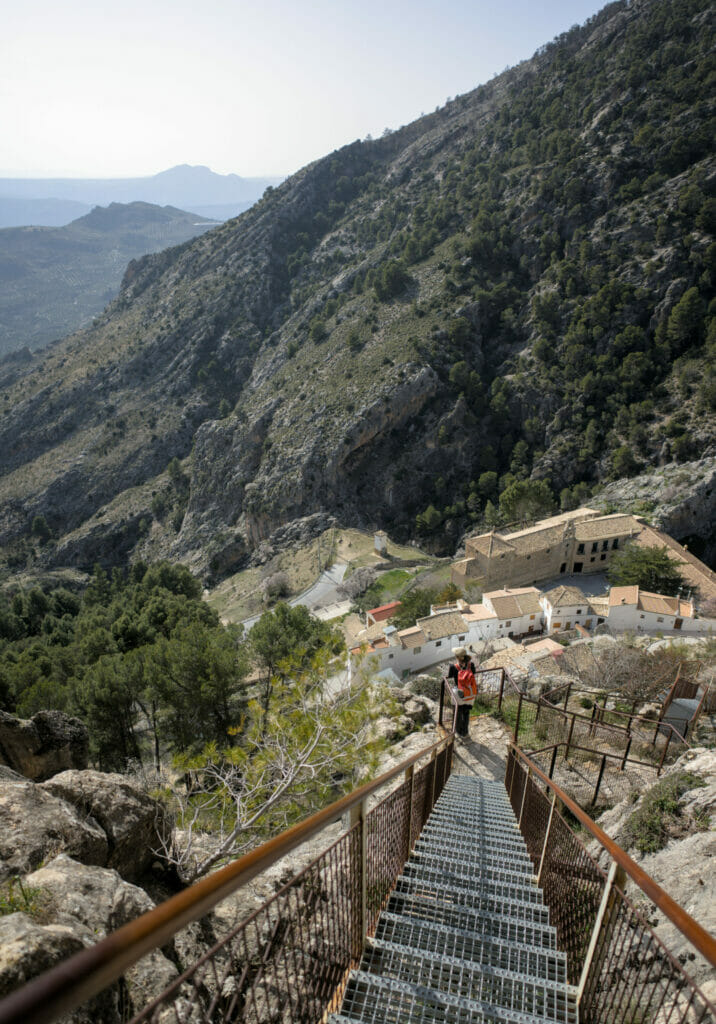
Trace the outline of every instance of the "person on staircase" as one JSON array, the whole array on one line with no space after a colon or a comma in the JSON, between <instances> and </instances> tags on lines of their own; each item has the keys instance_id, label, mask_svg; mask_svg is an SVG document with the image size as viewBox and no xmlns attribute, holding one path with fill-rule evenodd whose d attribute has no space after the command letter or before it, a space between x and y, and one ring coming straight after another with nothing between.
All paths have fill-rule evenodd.
<instances>
[{"instance_id":1,"label":"person on staircase","mask_svg":"<svg viewBox=\"0 0 716 1024\"><path fill-rule=\"evenodd\" d=\"M467 649L463 647L454 647L453 652L458 660L449 667L448 678L454 681L461 699L457 712L456 733L460 736L467 736L469 732L469 717L472 706L477 693L477 684L475 674L475 665L469 657Z\"/></svg>"}]
</instances>

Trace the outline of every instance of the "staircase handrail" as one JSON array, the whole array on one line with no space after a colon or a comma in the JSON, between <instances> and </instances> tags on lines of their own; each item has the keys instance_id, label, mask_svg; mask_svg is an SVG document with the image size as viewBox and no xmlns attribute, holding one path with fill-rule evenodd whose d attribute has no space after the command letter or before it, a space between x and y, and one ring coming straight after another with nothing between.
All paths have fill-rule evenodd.
<instances>
[{"instance_id":1,"label":"staircase handrail","mask_svg":"<svg viewBox=\"0 0 716 1024\"><path fill-rule=\"evenodd\" d=\"M716 969L716 939L680 906L595 822L582 809L565 791L545 774L515 743L511 741L510 748L516 758L525 765L529 773L540 780L574 816L586 831L590 834L648 898L712 965Z\"/></svg>"},{"instance_id":2,"label":"staircase handrail","mask_svg":"<svg viewBox=\"0 0 716 1024\"><path fill-rule=\"evenodd\" d=\"M435 743L406 759L377 778L368 782L231 863L211 874L115 931L102 940L58 964L0 1001L0 1024L44 1024L78 1007L120 978L126 970L149 952L166 944L178 931L207 914L210 910L264 870L375 794L380 789L424 758L434 758L453 741L451 732Z\"/></svg>"}]
</instances>

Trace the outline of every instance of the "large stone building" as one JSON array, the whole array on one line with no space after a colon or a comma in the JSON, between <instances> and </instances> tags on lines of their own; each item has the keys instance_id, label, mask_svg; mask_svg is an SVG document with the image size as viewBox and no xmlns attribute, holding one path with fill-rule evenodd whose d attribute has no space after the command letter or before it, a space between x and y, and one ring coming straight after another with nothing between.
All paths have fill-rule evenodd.
<instances>
[{"instance_id":1,"label":"large stone building","mask_svg":"<svg viewBox=\"0 0 716 1024\"><path fill-rule=\"evenodd\" d=\"M605 515L589 508L581 508L541 521L532 527L512 532L494 530L467 540L465 558L453 564L452 579L461 589L474 583L482 588L532 586L542 581L565 575L603 572L608 568L612 554L630 540L648 546L667 546L671 557L676 560L690 585L699 589L702 600L716 592L716 575L671 538L646 524L640 517L621 513Z\"/></svg>"}]
</instances>

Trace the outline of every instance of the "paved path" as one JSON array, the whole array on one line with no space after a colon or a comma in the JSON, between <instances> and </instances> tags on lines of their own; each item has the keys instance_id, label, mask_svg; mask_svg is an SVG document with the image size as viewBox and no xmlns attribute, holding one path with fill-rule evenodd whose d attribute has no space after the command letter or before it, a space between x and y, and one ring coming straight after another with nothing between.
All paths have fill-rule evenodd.
<instances>
[{"instance_id":1,"label":"paved path","mask_svg":"<svg viewBox=\"0 0 716 1024\"><path fill-rule=\"evenodd\" d=\"M321 618L336 617L346 612L340 610L346 602L340 601L338 591L348 567L347 563L337 562L321 573L317 581L308 588L288 601L290 606L304 605L312 612L322 612ZM261 618L257 615L242 621L246 632ZM345 611L351 606L349 601Z\"/></svg>"}]
</instances>

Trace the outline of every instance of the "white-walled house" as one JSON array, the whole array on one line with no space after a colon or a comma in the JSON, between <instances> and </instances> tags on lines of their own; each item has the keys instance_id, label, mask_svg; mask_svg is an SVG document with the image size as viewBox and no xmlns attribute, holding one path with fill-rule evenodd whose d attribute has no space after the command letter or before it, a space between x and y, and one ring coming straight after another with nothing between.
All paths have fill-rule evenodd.
<instances>
[{"instance_id":1,"label":"white-walled house","mask_svg":"<svg viewBox=\"0 0 716 1024\"><path fill-rule=\"evenodd\" d=\"M629 631L653 633L669 631L708 635L716 632L716 619L698 617L693 603L678 597L664 596L641 590L638 586L612 587L609 597L609 614L608 619L610 628L616 631Z\"/></svg>"},{"instance_id":2,"label":"white-walled house","mask_svg":"<svg viewBox=\"0 0 716 1024\"><path fill-rule=\"evenodd\" d=\"M543 613L546 633L556 632L570 629L578 625L588 629L592 628L598 624L597 619L604 621L595 612L590 605L589 598L576 587L560 585L542 594L539 600Z\"/></svg>"}]
</instances>

